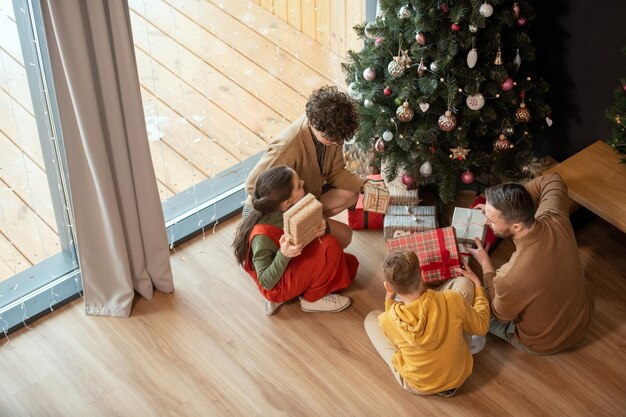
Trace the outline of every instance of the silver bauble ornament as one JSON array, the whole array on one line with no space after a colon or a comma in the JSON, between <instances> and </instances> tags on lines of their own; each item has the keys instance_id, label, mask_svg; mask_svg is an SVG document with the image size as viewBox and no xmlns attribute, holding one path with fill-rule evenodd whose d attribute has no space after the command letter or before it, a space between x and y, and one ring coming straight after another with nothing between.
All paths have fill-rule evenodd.
<instances>
[{"instance_id":1,"label":"silver bauble ornament","mask_svg":"<svg viewBox=\"0 0 626 417\"><path fill-rule=\"evenodd\" d=\"M392 61L390 61L387 68L389 73L391 77L395 78L399 77L403 75L405 71L405 67L403 63L399 62L401 61L401 57L394 57Z\"/></svg>"},{"instance_id":2,"label":"silver bauble ornament","mask_svg":"<svg viewBox=\"0 0 626 417\"><path fill-rule=\"evenodd\" d=\"M436 72L438 68L438 64L437 61L432 61L429 66L429 67L432 72Z\"/></svg>"},{"instance_id":3,"label":"silver bauble ornament","mask_svg":"<svg viewBox=\"0 0 626 417\"><path fill-rule=\"evenodd\" d=\"M420 167L419 170L423 177L429 177L432 173L433 169L431 164L429 161L425 161Z\"/></svg>"},{"instance_id":4,"label":"silver bauble ornament","mask_svg":"<svg viewBox=\"0 0 626 417\"><path fill-rule=\"evenodd\" d=\"M400 8L398 13L398 17L402 19L406 19L410 17L412 13L412 10L410 6L409 5L405 5Z\"/></svg>"},{"instance_id":5,"label":"silver bauble ornament","mask_svg":"<svg viewBox=\"0 0 626 417\"><path fill-rule=\"evenodd\" d=\"M372 29L373 30L375 26L375 22L373 21L371 22L370 22L365 25L364 32L365 36L370 39L373 39L377 36L373 33Z\"/></svg>"},{"instance_id":6,"label":"silver bauble ornament","mask_svg":"<svg viewBox=\"0 0 626 417\"><path fill-rule=\"evenodd\" d=\"M409 122L413 119L414 115L414 111L413 110L410 106L408 101L404 101L402 105L397 108L396 115L397 119L401 122Z\"/></svg>"},{"instance_id":7,"label":"silver bauble ornament","mask_svg":"<svg viewBox=\"0 0 626 417\"><path fill-rule=\"evenodd\" d=\"M391 141L393 138L393 133L391 131L387 130L383 133L382 139L383 137L384 141Z\"/></svg>"},{"instance_id":8,"label":"silver bauble ornament","mask_svg":"<svg viewBox=\"0 0 626 417\"><path fill-rule=\"evenodd\" d=\"M479 93L475 95L469 95L466 99L466 103L468 107L472 110L479 110L485 105L485 101L484 96L480 93Z\"/></svg>"},{"instance_id":9,"label":"silver bauble ornament","mask_svg":"<svg viewBox=\"0 0 626 417\"><path fill-rule=\"evenodd\" d=\"M353 82L349 84L348 89L348 95L352 98L359 101L362 99L362 94L359 90L358 92L357 83Z\"/></svg>"},{"instance_id":10,"label":"silver bauble ornament","mask_svg":"<svg viewBox=\"0 0 626 417\"><path fill-rule=\"evenodd\" d=\"M452 112L448 110L444 113L446 114L440 116L438 120L438 124L439 128L443 131L448 132L452 131L456 126L456 119L454 115L452 115Z\"/></svg>"},{"instance_id":11,"label":"silver bauble ornament","mask_svg":"<svg viewBox=\"0 0 626 417\"><path fill-rule=\"evenodd\" d=\"M509 137L513 135L514 134L514 130L513 126L508 126L504 128L502 132L503 132L505 136Z\"/></svg>"},{"instance_id":12,"label":"silver bauble ornament","mask_svg":"<svg viewBox=\"0 0 626 417\"><path fill-rule=\"evenodd\" d=\"M364 102L364 106L368 108L369 108L373 107L374 103L371 99L365 99Z\"/></svg>"}]
</instances>

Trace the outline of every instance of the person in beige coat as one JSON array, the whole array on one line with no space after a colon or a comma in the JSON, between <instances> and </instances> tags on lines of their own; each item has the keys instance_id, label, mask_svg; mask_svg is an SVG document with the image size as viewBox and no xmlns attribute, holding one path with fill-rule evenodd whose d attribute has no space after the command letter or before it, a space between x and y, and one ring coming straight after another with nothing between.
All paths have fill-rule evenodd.
<instances>
[{"instance_id":1,"label":"person in beige coat","mask_svg":"<svg viewBox=\"0 0 626 417\"><path fill-rule=\"evenodd\" d=\"M305 192L314 194L323 205L324 215L327 218L337 215L346 209L354 206L366 180L360 176L346 169L342 146L344 140L351 138L358 128L359 118L356 106L353 100L334 86L324 86L312 92L306 104L305 113L279 134L269 145L266 152L246 179L246 191L248 195L246 206L250 206L250 199L256 179L261 173L272 167L285 164L295 170L304 183ZM328 219L329 232L335 236L343 248L347 247L351 241L352 231L344 222ZM248 212L244 206L244 218Z\"/></svg>"}]
</instances>

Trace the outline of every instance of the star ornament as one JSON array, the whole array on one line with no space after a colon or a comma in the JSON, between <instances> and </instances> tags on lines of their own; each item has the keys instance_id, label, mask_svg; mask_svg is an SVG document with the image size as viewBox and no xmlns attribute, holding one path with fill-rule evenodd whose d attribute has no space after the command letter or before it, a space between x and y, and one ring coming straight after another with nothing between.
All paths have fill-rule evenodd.
<instances>
[{"instance_id":1,"label":"star ornament","mask_svg":"<svg viewBox=\"0 0 626 417\"><path fill-rule=\"evenodd\" d=\"M465 160L467 156L470 151L470 149L463 148L460 146L456 148L449 148L452 153L451 157L460 160Z\"/></svg>"}]
</instances>

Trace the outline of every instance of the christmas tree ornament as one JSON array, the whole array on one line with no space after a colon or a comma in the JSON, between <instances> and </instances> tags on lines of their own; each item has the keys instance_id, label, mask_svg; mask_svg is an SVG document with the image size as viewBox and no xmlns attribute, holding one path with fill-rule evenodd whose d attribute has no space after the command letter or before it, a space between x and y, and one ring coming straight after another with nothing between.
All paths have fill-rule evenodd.
<instances>
[{"instance_id":1,"label":"christmas tree ornament","mask_svg":"<svg viewBox=\"0 0 626 417\"><path fill-rule=\"evenodd\" d=\"M374 68L368 67L370 68L366 68L363 72L363 76L365 80L369 81L373 81L376 77L376 72Z\"/></svg>"},{"instance_id":2,"label":"christmas tree ornament","mask_svg":"<svg viewBox=\"0 0 626 417\"><path fill-rule=\"evenodd\" d=\"M490 17L493 13L493 7L489 4L486 2L480 6L479 11L480 15L486 18Z\"/></svg>"},{"instance_id":3,"label":"christmas tree ornament","mask_svg":"<svg viewBox=\"0 0 626 417\"><path fill-rule=\"evenodd\" d=\"M458 161L464 160L466 159L468 154L470 151L470 149L464 148L460 146L456 147L458 148L449 148L450 152L452 152L451 157L451 158L456 159L460 160Z\"/></svg>"},{"instance_id":4,"label":"christmas tree ornament","mask_svg":"<svg viewBox=\"0 0 626 417\"><path fill-rule=\"evenodd\" d=\"M494 64L497 65L501 65L503 64L502 59L502 55L500 49L501 48L499 48L496 54L496 56L494 60Z\"/></svg>"},{"instance_id":5,"label":"christmas tree ornament","mask_svg":"<svg viewBox=\"0 0 626 417\"><path fill-rule=\"evenodd\" d=\"M474 175L471 171L467 170L461 174L461 181L464 183L469 185L470 184L474 182Z\"/></svg>"},{"instance_id":6,"label":"christmas tree ornament","mask_svg":"<svg viewBox=\"0 0 626 417\"><path fill-rule=\"evenodd\" d=\"M365 99L364 102L364 106L368 108L369 108L373 107L374 103L371 99Z\"/></svg>"},{"instance_id":7,"label":"christmas tree ornament","mask_svg":"<svg viewBox=\"0 0 626 417\"><path fill-rule=\"evenodd\" d=\"M443 131L448 132L452 131L456 126L456 117L452 114L453 113L449 110L445 112L445 114L440 116L438 120L438 124L439 128Z\"/></svg>"},{"instance_id":8,"label":"christmas tree ornament","mask_svg":"<svg viewBox=\"0 0 626 417\"><path fill-rule=\"evenodd\" d=\"M388 87L387 87L383 90L383 94L386 96L391 96L392 92L392 90Z\"/></svg>"},{"instance_id":9,"label":"christmas tree ornament","mask_svg":"<svg viewBox=\"0 0 626 417\"><path fill-rule=\"evenodd\" d=\"M433 145L432 144L429 148L429 151L432 153L430 154L435 154L436 152L436 147Z\"/></svg>"},{"instance_id":10,"label":"christmas tree ornament","mask_svg":"<svg viewBox=\"0 0 626 417\"><path fill-rule=\"evenodd\" d=\"M478 56L477 51L474 47L468 52L467 59L467 64L469 68L474 68L477 62Z\"/></svg>"},{"instance_id":11,"label":"christmas tree ornament","mask_svg":"<svg viewBox=\"0 0 626 417\"><path fill-rule=\"evenodd\" d=\"M344 140L344 144L349 145L351 145L355 143L356 141L356 135L353 136L353 137L347 140Z\"/></svg>"},{"instance_id":12,"label":"christmas tree ornament","mask_svg":"<svg viewBox=\"0 0 626 417\"><path fill-rule=\"evenodd\" d=\"M531 172L530 167L529 165L523 165L521 168L522 173L527 174L529 174Z\"/></svg>"},{"instance_id":13,"label":"christmas tree ornament","mask_svg":"<svg viewBox=\"0 0 626 417\"><path fill-rule=\"evenodd\" d=\"M430 105L426 102L421 102L423 103L419 103L420 110L424 113L428 110Z\"/></svg>"},{"instance_id":14,"label":"christmas tree ornament","mask_svg":"<svg viewBox=\"0 0 626 417\"><path fill-rule=\"evenodd\" d=\"M415 181L413 177L412 176L407 174L403 174L401 177L401 183L407 187L407 189L411 189L415 185Z\"/></svg>"},{"instance_id":15,"label":"christmas tree ornament","mask_svg":"<svg viewBox=\"0 0 626 417\"><path fill-rule=\"evenodd\" d=\"M545 120L548 127L551 127L553 123L553 121L549 114L548 116L546 116Z\"/></svg>"},{"instance_id":16,"label":"christmas tree ornament","mask_svg":"<svg viewBox=\"0 0 626 417\"><path fill-rule=\"evenodd\" d=\"M493 146L493 150L497 152L500 152L508 150L513 148L513 144L509 141L503 133L499 134L499 138L494 141Z\"/></svg>"},{"instance_id":17,"label":"christmas tree ornament","mask_svg":"<svg viewBox=\"0 0 626 417\"><path fill-rule=\"evenodd\" d=\"M459 24L455 22L451 26L451 30L455 32L461 31L460 30L461 28Z\"/></svg>"},{"instance_id":18,"label":"christmas tree ornament","mask_svg":"<svg viewBox=\"0 0 626 417\"><path fill-rule=\"evenodd\" d=\"M508 137L512 136L514 133L514 127L509 125L503 128L503 133Z\"/></svg>"},{"instance_id":19,"label":"christmas tree ornament","mask_svg":"<svg viewBox=\"0 0 626 417\"><path fill-rule=\"evenodd\" d=\"M478 29L478 26L474 24L470 24L468 28L471 33L477 33Z\"/></svg>"},{"instance_id":20,"label":"christmas tree ornament","mask_svg":"<svg viewBox=\"0 0 626 417\"><path fill-rule=\"evenodd\" d=\"M412 10L410 6L409 5L405 5L400 8L398 13L398 17L402 19L406 19L410 17L412 13Z\"/></svg>"},{"instance_id":21,"label":"christmas tree ornament","mask_svg":"<svg viewBox=\"0 0 626 417\"><path fill-rule=\"evenodd\" d=\"M516 1L513 6L513 11L515 15L516 18L519 18L520 8L518 3Z\"/></svg>"},{"instance_id":22,"label":"christmas tree ornament","mask_svg":"<svg viewBox=\"0 0 626 417\"><path fill-rule=\"evenodd\" d=\"M514 80L509 77L510 78L506 78L504 82L501 85L502 90L506 92L511 90L514 86Z\"/></svg>"},{"instance_id":23,"label":"christmas tree ornament","mask_svg":"<svg viewBox=\"0 0 626 417\"><path fill-rule=\"evenodd\" d=\"M379 46L382 43L383 39L382 37L376 37L375 42L374 41L375 46Z\"/></svg>"},{"instance_id":24,"label":"christmas tree ornament","mask_svg":"<svg viewBox=\"0 0 626 417\"><path fill-rule=\"evenodd\" d=\"M376 36L374 32L376 28L376 25L375 21L371 21L366 24L364 28L364 33L367 39L374 39Z\"/></svg>"},{"instance_id":25,"label":"christmas tree ornament","mask_svg":"<svg viewBox=\"0 0 626 417\"><path fill-rule=\"evenodd\" d=\"M529 123L531 118L531 117L530 113L526 107L526 105L523 101L520 103L520 107L516 110L515 115L515 120L519 123Z\"/></svg>"},{"instance_id":26,"label":"christmas tree ornament","mask_svg":"<svg viewBox=\"0 0 626 417\"><path fill-rule=\"evenodd\" d=\"M436 72L438 68L438 64L437 61L432 61L429 66L429 67L432 72Z\"/></svg>"},{"instance_id":27,"label":"christmas tree ornament","mask_svg":"<svg viewBox=\"0 0 626 417\"><path fill-rule=\"evenodd\" d=\"M426 70L426 66L424 64L424 60L422 57L418 66L417 73L418 71L418 77L422 78Z\"/></svg>"},{"instance_id":28,"label":"christmas tree ornament","mask_svg":"<svg viewBox=\"0 0 626 417\"><path fill-rule=\"evenodd\" d=\"M401 106L403 102L403 99L401 97L397 97L394 99L394 103L398 106Z\"/></svg>"},{"instance_id":29,"label":"christmas tree ornament","mask_svg":"<svg viewBox=\"0 0 626 417\"><path fill-rule=\"evenodd\" d=\"M390 142L393 138L393 133L391 131L387 130L383 133L382 139L383 137L384 141Z\"/></svg>"},{"instance_id":30,"label":"christmas tree ornament","mask_svg":"<svg viewBox=\"0 0 626 417\"><path fill-rule=\"evenodd\" d=\"M397 78L403 75L405 71L405 66L401 61L402 57L398 56L394 57L391 62L390 61L387 68L390 76L393 78Z\"/></svg>"},{"instance_id":31,"label":"christmas tree ornament","mask_svg":"<svg viewBox=\"0 0 626 417\"><path fill-rule=\"evenodd\" d=\"M448 3L446 2L441 2L438 7L441 12L445 14L450 12L450 7Z\"/></svg>"},{"instance_id":32,"label":"christmas tree ornament","mask_svg":"<svg viewBox=\"0 0 626 417\"><path fill-rule=\"evenodd\" d=\"M384 152L385 148L385 144L383 139L379 137L375 140L374 149L378 152Z\"/></svg>"},{"instance_id":33,"label":"christmas tree ornament","mask_svg":"<svg viewBox=\"0 0 626 417\"><path fill-rule=\"evenodd\" d=\"M480 110L485 104L485 100L484 96L480 93L478 93L474 95L469 95L466 99L466 105L472 110Z\"/></svg>"},{"instance_id":34,"label":"christmas tree ornament","mask_svg":"<svg viewBox=\"0 0 626 417\"><path fill-rule=\"evenodd\" d=\"M404 123L409 122L413 119L414 115L414 112L410 105L408 101L403 101L405 102L401 105L403 106L398 107L396 112L396 116L399 121Z\"/></svg>"},{"instance_id":35,"label":"christmas tree ornament","mask_svg":"<svg viewBox=\"0 0 626 417\"><path fill-rule=\"evenodd\" d=\"M519 53L519 49L517 49L516 55L513 60L513 64L515 65L515 70L518 71L521 65L521 57Z\"/></svg>"},{"instance_id":36,"label":"christmas tree ornament","mask_svg":"<svg viewBox=\"0 0 626 417\"><path fill-rule=\"evenodd\" d=\"M524 17L519 17L516 22L517 22L517 25L521 27L525 26L527 22L527 19Z\"/></svg>"},{"instance_id":37,"label":"christmas tree ornament","mask_svg":"<svg viewBox=\"0 0 626 417\"><path fill-rule=\"evenodd\" d=\"M353 82L349 84L348 89L348 95L352 98L358 101L362 100L362 93L358 90L357 83Z\"/></svg>"},{"instance_id":38,"label":"christmas tree ornament","mask_svg":"<svg viewBox=\"0 0 626 417\"><path fill-rule=\"evenodd\" d=\"M432 173L433 169L431 164L429 161L425 161L420 167L419 170L421 175L425 177L429 177Z\"/></svg>"},{"instance_id":39,"label":"christmas tree ornament","mask_svg":"<svg viewBox=\"0 0 626 417\"><path fill-rule=\"evenodd\" d=\"M422 31L418 31L416 34L415 38L417 43L423 46L426 44L426 39L425 35Z\"/></svg>"}]
</instances>

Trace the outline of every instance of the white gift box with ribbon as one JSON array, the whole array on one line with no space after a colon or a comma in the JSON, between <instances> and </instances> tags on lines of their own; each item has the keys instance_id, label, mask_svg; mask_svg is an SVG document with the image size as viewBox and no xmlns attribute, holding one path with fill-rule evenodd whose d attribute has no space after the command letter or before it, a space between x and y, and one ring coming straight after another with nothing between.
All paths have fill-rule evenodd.
<instances>
[{"instance_id":1,"label":"white gift box with ribbon","mask_svg":"<svg viewBox=\"0 0 626 417\"><path fill-rule=\"evenodd\" d=\"M486 232L486 217L481 210L457 207L455 206L451 226L454 227L457 240L460 246L461 245L465 244L472 247L477 247L474 240L477 236L484 245L484 241Z\"/></svg>"}]
</instances>

